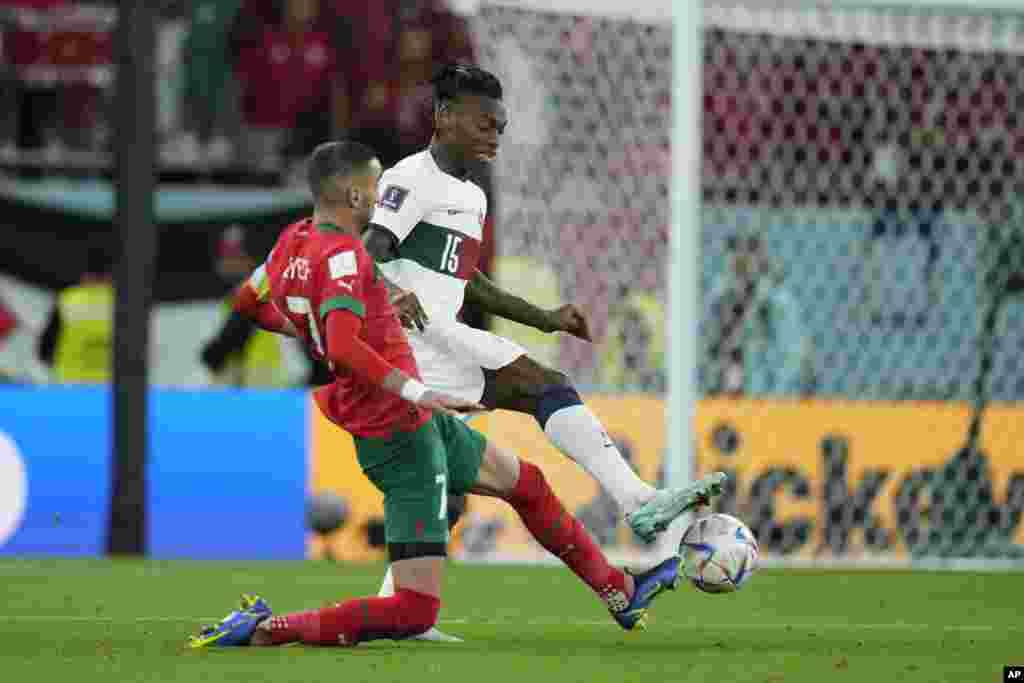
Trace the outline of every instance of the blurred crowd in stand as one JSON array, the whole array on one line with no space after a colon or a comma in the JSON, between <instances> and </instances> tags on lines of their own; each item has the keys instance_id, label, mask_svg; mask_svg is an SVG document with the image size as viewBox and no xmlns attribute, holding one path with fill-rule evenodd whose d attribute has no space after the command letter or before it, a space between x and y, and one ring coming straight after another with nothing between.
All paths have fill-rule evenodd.
<instances>
[{"instance_id":1,"label":"blurred crowd in stand","mask_svg":"<svg viewBox=\"0 0 1024 683\"><path fill-rule=\"evenodd\" d=\"M165 0L159 2L156 52L158 161L162 181L223 185L304 186L303 161L317 143L346 136L374 146L386 167L430 143L432 126L430 77L438 64L475 61L468 23L442 0ZM114 107L116 3L61 0L13 0L0 4L0 96L11 105L0 108L0 178L110 177L117 120ZM17 307L0 305L0 344L18 328L35 336L35 356L56 381L109 381L112 313L111 268L104 267L101 274L83 271L81 281L56 294L51 313L40 328L28 331L18 322ZM285 382L279 340L259 332L225 308L221 329L204 343L197 360L217 383L245 386L278 386ZM211 240L216 246L210 260L225 287L239 284L265 255L254 250L242 226L233 225ZM96 358L91 368L68 368L73 358L87 359ZM95 350L89 355L61 352L76 343ZM322 368L312 367L308 382L327 381ZM490 177L478 179L490 195Z\"/></svg>"},{"instance_id":2,"label":"blurred crowd in stand","mask_svg":"<svg viewBox=\"0 0 1024 683\"><path fill-rule=\"evenodd\" d=\"M374 144L388 165L429 141L431 125L428 80L435 65L452 61L473 61L474 52L467 23L442 0L376 0L370 3L341 0L165 0L159 4L160 24L157 32L158 112L162 165L184 169L207 168L263 171L287 182L288 172L319 140L346 135ZM0 6L0 86L13 106L4 108L0 126L0 155L4 164L49 168L63 166L101 168L110 161L111 127L116 124L111 110L116 3L61 0L12 0Z\"/></svg>"}]
</instances>

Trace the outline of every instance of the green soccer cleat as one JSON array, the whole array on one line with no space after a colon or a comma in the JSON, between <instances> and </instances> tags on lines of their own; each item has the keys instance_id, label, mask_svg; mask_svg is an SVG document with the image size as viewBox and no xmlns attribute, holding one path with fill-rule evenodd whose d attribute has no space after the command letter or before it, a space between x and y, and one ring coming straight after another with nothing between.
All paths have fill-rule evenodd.
<instances>
[{"instance_id":1,"label":"green soccer cleat","mask_svg":"<svg viewBox=\"0 0 1024 683\"><path fill-rule=\"evenodd\" d=\"M715 472L690 485L675 489L659 489L654 496L637 510L627 516L626 520L634 532L647 543L652 543L658 534L666 530L675 519L692 508L708 503L711 498L721 494L722 485L728 476L722 472Z\"/></svg>"}]
</instances>

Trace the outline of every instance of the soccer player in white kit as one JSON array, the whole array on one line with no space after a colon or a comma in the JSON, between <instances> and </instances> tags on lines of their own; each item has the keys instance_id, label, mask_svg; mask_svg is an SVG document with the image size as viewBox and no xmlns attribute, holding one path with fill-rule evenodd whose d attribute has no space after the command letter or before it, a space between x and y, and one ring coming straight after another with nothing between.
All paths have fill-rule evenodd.
<instances>
[{"instance_id":1,"label":"soccer player in white kit","mask_svg":"<svg viewBox=\"0 0 1024 683\"><path fill-rule=\"evenodd\" d=\"M594 413L586 406L565 374L537 363L515 342L461 323L456 316L466 300L485 312L549 332L564 332L591 342L587 319L580 309L571 304L547 311L502 290L477 269L487 208L485 192L469 178L475 169L494 160L507 120L500 81L492 74L476 66L444 66L435 77L434 135L429 147L402 160L380 177L378 204L363 241L390 284L425 386L494 409L506 409L533 415L553 445L592 475L616 499L633 530L649 543L678 516L718 494L726 475L717 472L683 488L658 490L639 478L626 462ZM442 634L431 632L426 639L446 639ZM381 592L390 590L390 571Z\"/></svg>"}]
</instances>

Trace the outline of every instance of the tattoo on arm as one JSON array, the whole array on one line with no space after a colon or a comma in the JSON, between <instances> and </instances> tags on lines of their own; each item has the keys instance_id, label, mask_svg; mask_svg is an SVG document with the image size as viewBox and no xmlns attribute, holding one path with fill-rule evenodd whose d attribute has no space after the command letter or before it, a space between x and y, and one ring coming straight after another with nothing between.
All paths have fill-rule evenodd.
<instances>
[{"instance_id":1,"label":"tattoo on arm","mask_svg":"<svg viewBox=\"0 0 1024 683\"><path fill-rule=\"evenodd\" d=\"M467 285L466 292L466 300L478 306L487 313L533 327L544 332L551 332L553 328L548 312L523 299L502 290L478 269Z\"/></svg>"}]
</instances>

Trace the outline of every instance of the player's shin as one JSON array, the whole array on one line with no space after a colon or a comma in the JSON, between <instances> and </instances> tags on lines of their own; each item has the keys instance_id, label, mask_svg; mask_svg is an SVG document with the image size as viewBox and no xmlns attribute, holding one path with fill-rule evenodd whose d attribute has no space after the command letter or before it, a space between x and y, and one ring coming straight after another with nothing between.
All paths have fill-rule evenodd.
<instances>
[{"instance_id":1,"label":"player's shin","mask_svg":"<svg viewBox=\"0 0 1024 683\"><path fill-rule=\"evenodd\" d=\"M574 388L567 386L557 386L548 389L540 399L535 416L551 443L595 478L617 503L625 516L631 513L655 495L655 489L638 477L630 465L626 461L596 416L582 401Z\"/></svg>"},{"instance_id":2,"label":"player's shin","mask_svg":"<svg viewBox=\"0 0 1024 683\"><path fill-rule=\"evenodd\" d=\"M609 564L603 553L583 527L565 508L553 492L540 469L529 463L521 460L518 481L512 491L504 496L517 512L532 535L550 552L560 559L614 610L629 600L633 591L633 578Z\"/></svg>"},{"instance_id":3,"label":"player's shin","mask_svg":"<svg viewBox=\"0 0 1024 683\"><path fill-rule=\"evenodd\" d=\"M362 642L379 639L398 640L419 634L427 630L435 623L440 606L439 598L415 591L399 588L392 597L367 597L355 599L320 609L273 617L260 625L261 636L253 641L254 645L280 645L295 642L317 645L336 645L351 646Z\"/></svg>"}]
</instances>

